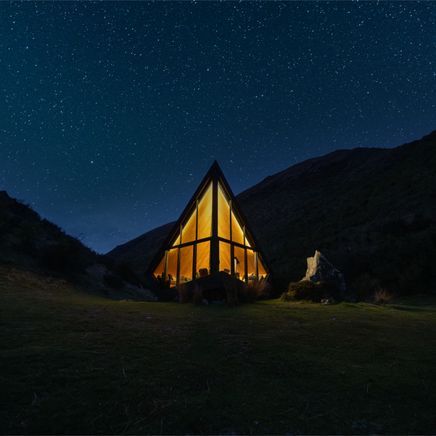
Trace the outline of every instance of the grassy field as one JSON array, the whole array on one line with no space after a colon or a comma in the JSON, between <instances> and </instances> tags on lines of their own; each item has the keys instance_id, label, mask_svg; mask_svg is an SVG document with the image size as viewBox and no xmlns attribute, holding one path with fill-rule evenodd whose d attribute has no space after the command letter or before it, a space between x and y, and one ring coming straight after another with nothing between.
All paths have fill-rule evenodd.
<instances>
[{"instance_id":1,"label":"grassy field","mask_svg":"<svg viewBox=\"0 0 436 436\"><path fill-rule=\"evenodd\" d=\"M65 283L0 268L0 432L5 433L155 433L429 433L436 431L436 309L435 300L403 301L387 307L346 303L329 306L271 301L231 308L215 305L200 307L167 303L115 302L81 293Z\"/></svg>"}]
</instances>

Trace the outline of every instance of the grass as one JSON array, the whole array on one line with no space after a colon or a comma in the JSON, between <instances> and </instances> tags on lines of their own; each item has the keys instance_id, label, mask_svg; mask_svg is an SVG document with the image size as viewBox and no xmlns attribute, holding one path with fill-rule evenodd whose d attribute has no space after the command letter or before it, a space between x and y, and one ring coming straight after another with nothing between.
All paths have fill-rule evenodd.
<instances>
[{"instance_id":1,"label":"grass","mask_svg":"<svg viewBox=\"0 0 436 436\"><path fill-rule=\"evenodd\" d=\"M355 433L435 433L436 376L434 366L436 355L436 300L428 299L423 307L417 299L384 306L345 303L328 306L313 304L270 301L230 308L214 305L200 307L168 303L116 302L81 293L66 283L4 268L0 270L0 433L88 433L157 434L180 433Z\"/></svg>"}]
</instances>

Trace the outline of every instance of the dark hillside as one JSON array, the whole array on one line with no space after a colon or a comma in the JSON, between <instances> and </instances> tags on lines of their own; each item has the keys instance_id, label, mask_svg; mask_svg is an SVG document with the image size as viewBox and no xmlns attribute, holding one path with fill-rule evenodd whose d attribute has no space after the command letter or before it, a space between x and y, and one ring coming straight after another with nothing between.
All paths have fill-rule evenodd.
<instances>
[{"instance_id":1,"label":"dark hillside","mask_svg":"<svg viewBox=\"0 0 436 436\"><path fill-rule=\"evenodd\" d=\"M12 198L4 191L0 191L0 261L7 262L26 267L56 271L69 274L73 274L81 271L88 266L97 261L98 255L85 246L78 240L66 234L56 225L40 217L36 212L26 205Z\"/></svg>"},{"instance_id":2,"label":"dark hillside","mask_svg":"<svg viewBox=\"0 0 436 436\"><path fill-rule=\"evenodd\" d=\"M26 205L12 198L4 191L0 191L0 263L13 266L47 275L63 278L73 283L78 284L87 289L115 298L146 298L150 297L149 293L141 289L141 283L125 269L114 266L111 261L97 254L84 245L78 240L64 233L59 227L45 219L41 218L36 212Z\"/></svg>"},{"instance_id":3,"label":"dark hillside","mask_svg":"<svg viewBox=\"0 0 436 436\"><path fill-rule=\"evenodd\" d=\"M433 266L436 254L436 132L420 140L392 149L358 149L338 151L322 157L304 162L267 179L238 196L239 201L266 251L274 270L278 282L284 286L287 281L301 278L305 269L305 258L318 249L342 269L349 280L359 288L359 282L368 287L368 282L406 292L430 289L435 279Z\"/></svg>"},{"instance_id":4,"label":"dark hillside","mask_svg":"<svg viewBox=\"0 0 436 436\"><path fill-rule=\"evenodd\" d=\"M270 177L238 195L238 200L271 264L277 287L282 288L291 280L300 279L304 274L307 257L313 255L314 249L319 249L346 274L347 279L357 291L381 286L402 292L432 291L436 278L434 265L436 261L436 131L420 140L391 149L363 148L336 151L327 155L300 163ZM141 275L172 225L168 224L145 234L111 251L109 257L126 261Z\"/></svg>"},{"instance_id":5,"label":"dark hillside","mask_svg":"<svg viewBox=\"0 0 436 436\"><path fill-rule=\"evenodd\" d=\"M140 275L144 275L148 265L151 261L153 257L164 241L174 224L174 222L171 222L150 231L136 238L116 247L106 255L111 259L117 262L123 262L129 265Z\"/></svg>"}]
</instances>

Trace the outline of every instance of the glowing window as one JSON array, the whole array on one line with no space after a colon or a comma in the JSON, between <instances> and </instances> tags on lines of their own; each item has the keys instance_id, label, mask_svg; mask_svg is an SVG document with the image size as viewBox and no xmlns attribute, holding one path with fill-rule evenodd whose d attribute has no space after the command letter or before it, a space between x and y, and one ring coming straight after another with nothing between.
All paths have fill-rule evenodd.
<instances>
[{"instance_id":1,"label":"glowing window","mask_svg":"<svg viewBox=\"0 0 436 436\"><path fill-rule=\"evenodd\" d=\"M177 264L178 248L176 248L168 251L167 260L167 278L170 282L170 286L175 286L176 284L177 272Z\"/></svg>"},{"instance_id":2,"label":"glowing window","mask_svg":"<svg viewBox=\"0 0 436 436\"><path fill-rule=\"evenodd\" d=\"M182 283L192 280L193 260L193 245L188 245L188 246L180 248L180 275L179 282Z\"/></svg>"},{"instance_id":3,"label":"glowing window","mask_svg":"<svg viewBox=\"0 0 436 436\"><path fill-rule=\"evenodd\" d=\"M219 244L219 271L223 271L229 274L231 273L231 248L229 243L224 242L220 241Z\"/></svg>"},{"instance_id":4,"label":"glowing window","mask_svg":"<svg viewBox=\"0 0 436 436\"><path fill-rule=\"evenodd\" d=\"M258 274L259 278L262 278L266 277L267 273L267 272L262 262L261 261L259 255L258 257Z\"/></svg>"},{"instance_id":5,"label":"glowing window","mask_svg":"<svg viewBox=\"0 0 436 436\"><path fill-rule=\"evenodd\" d=\"M164 277L165 265L165 255L164 255L156 268L154 272L154 276L157 278L162 278Z\"/></svg>"},{"instance_id":6,"label":"glowing window","mask_svg":"<svg viewBox=\"0 0 436 436\"><path fill-rule=\"evenodd\" d=\"M196 234L196 211L195 208L193 212L191 215L185 225L183 226L182 231L182 240L181 238L182 243L190 242L195 240Z\"/></svg>"},{"instance_id":7,"label":"glowing window","mask_svg":"<svg viewBox=\"0 0 436 436\"><path fill-rule=\"evenodd\" d=\"M210 243L211 242L208 241L197 244L196 263L196 271L197 277L202 277L208 275L210 272Z\"/></svg>"},{"instance_id":8,"label":"glowing window","mask_svg":"<svg viewBox=\"0 0 436 436\"><path fill-rule=\"evenodd\" d=\"M241 226L238 221L235 215L232 210L232 241L237 243L244 244L244 233Z\"/></svg>"},{"instance_id":9,"label":"glowing window","mask_svg":"<svg viewBox=\"0 0 436 436\"><path fill-rule=\"evenodd\" d=\"M212 183L210 183L209 186L201 199L200 199L198 207L198 239L206 238L211 236L212 207Z\"/></svg>"},{"instance_id":10,"label":"glowing window","mask_svg":"<svg viewBox=\"0 0 436 436\"><path fill-rule=\"evenodd\" d=\"M242 247L234 246L234 256L233 260L234 264L235 277L243 281L245 280L245 251Z\"/></svg>"},{"instance_id":11,"label":"glowing window","mask_svg":"<svg viewBox=\"0 0 436 436\"><path fill-rule=\"evenodd\" d=\"M247 249L247 268L248 280L254 280L257 278L256 275L256 254L253 250L249 249Z\"/></svg>"},{"instance_id":12,"label":"glowing window","mask_svg":"<svg viewBox=\"0 0 436 436\"><path fill-rule=\"evenodd\" d=\"M226 239L230 240L230 206L224 193L219 183L218 186L218 236Z\"/></svg>"},{"instance_id":13,"label":"glowing window","mask_svg":"<svg viewBox=\"0 0 436 436\"><path fill-rule=\"evenodd\" d=\"M172 246L176 246L180 244L180 233L174 242Z\"/></svg>"}]
</instances>

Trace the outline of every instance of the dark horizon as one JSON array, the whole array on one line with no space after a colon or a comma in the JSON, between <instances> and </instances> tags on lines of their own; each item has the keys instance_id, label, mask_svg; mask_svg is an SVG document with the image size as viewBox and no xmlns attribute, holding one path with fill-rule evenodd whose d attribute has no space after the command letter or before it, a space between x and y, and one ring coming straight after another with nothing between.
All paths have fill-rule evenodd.
<instances>
[{"instance_id":1,"label":"dark horizon","mask_svg":"<svg viewBox=\"0 0 436 436\"><path fill-rule=\"evenodd\" d=\"M0 60L5 72L0 92L2 104L0 123L0 189L31 205L35 210L98 252L105 252L149 230L176 219L214 159L218 160L235 194L296 163L340 149L360 147L391 148L420 138L433 130L436 98L433 31L436 23L435 3L325 3L1 3Z\"/></svg>"}]
</instances>

